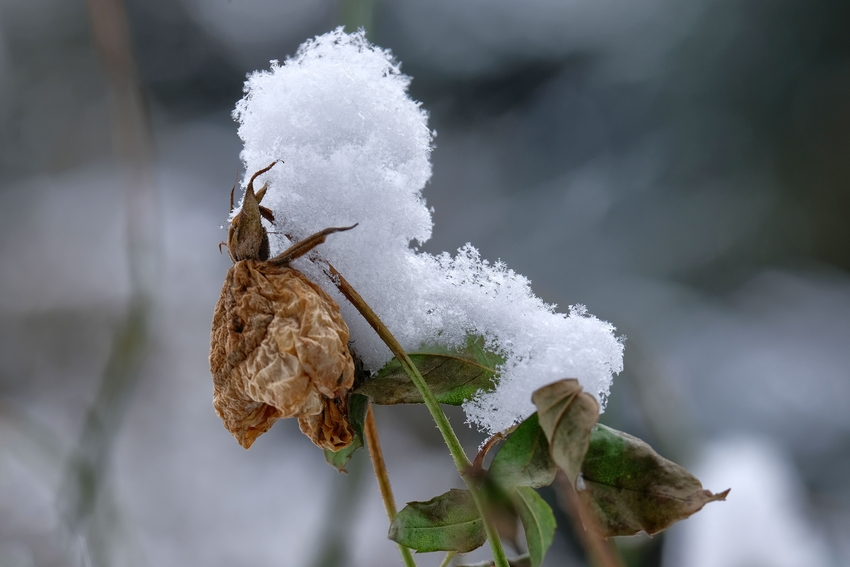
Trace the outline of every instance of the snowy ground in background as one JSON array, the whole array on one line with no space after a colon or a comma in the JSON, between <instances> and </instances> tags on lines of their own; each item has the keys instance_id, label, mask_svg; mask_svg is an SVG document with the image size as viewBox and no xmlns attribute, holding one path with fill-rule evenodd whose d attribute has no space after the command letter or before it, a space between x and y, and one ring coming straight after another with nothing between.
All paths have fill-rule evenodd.
<instances>
[{"instance_id":1,"label":"snowy ground in background","mask_svg":"<svg viewBox=\"0 0 850 567\"><path fill-rule=\"evenodd\" d=\"M207 358L210 316L229 260L217 250L239 149L233 128L222 120L163 131L159 139L165 260L152 352L117 443L111 489L121 515L120 528L144 565L231 565L244 562L277 563L286 556L295 564L310 562L337 476L291 422L280 423L249 452L243 451L222 427L212 410ZM110 330L118 317L127 289L123 256L121 181L112 167L94 165L53 177L40 177L3 194L0 259L6 267L0 276L2 317L5 321L2 384L6 392L0 438L0 558L11 565L67 565L54 534L58 458L73 442L108 351ZM845 277L800 272L763 274L720 306L657 278L620 274L595 287L578 279L568 299L596 305L633 339L682 399L694 429L713 435L762 428L795 456L787 471L809 450L812 459L847 440L847 351L840 339L849 335L850 286ZM450 460L423 415L405 427L397 410L379 411L392 479L399 502L432 496L458 484ZM397 561L370 471L360 480L364 491L356 513L356 565L396 565ZM424 193L438 207L436 233L461 234L490 251L496 248L488 228L465 222L479 209L477 201L459 196L451 211L440 213L440 203L450 203L454 194L431 194L450 187L436 183ZM516 267L536 282L534 265L547 266L539 285L553 295L561 294L554 282L574 275L577 267L552 261L519 226L507 256L525 248L526 267ZM496 199L487 206L495 218L530 218L545 211L546 200L532 197L520 203ZM820 534L834 548L841 543L839 526L847 524L847 504L838 499L824 528L822 516L804 529ZM731 503L747 494L740 477L706 469L707 487L718 491L732 485ZM434 169L456 170L469 155L442 155L439 137ZM847 498L838 479L826 478L821 490ZM6 405L46 431L43 436L5 410ZM734 544L706 527L703 536L721 546ZM759 498L794 515L773 492ZM690 541L701 537L696 518L688 523ZM415 460L401 456L409 445L425 453ZM476 435L467 434L469 448L476 446Z\"/></svg>"}]
</instances>

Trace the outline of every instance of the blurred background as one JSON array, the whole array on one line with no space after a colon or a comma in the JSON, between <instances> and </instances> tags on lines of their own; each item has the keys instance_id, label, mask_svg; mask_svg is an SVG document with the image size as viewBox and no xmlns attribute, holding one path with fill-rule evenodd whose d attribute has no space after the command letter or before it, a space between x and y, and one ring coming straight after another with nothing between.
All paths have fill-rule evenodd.
<instances>
[{"instance_id":1,"label":"blurred background","mask_svg":"<svg viewBox=\"0 0 850 567\"><path fill-rule=\"evenodd\" d=\"M213 414L208 359L210 317L230 259L218 252L241 147L231 115L246 74L294 53L301 41L339 26L365 27L372 41L394 52L437 131L433 178L423 193L436 212L429 252L452 251L467 242L530 278L539 296L564 308L579 302L626 336L625 370L615 381L603 422L646 439L662 454L691 468L713 492L732 487L728 502L713 504L660 536L622 538L616 543L628 567L810 567L850 565L850 142L850 4L844 1L742 0L391 0L79 0L1 0L0 16L0 566L387 566L400 564L365 453L355 457L346 476L336 473L290 420L279 423L246 453ZM425 500L461 483L424 407L375 408L397 501ZM587 564L554 492L545 494L556 508L560 527L547 566ZM449 414L471 453L483 439L451 407ZM422 567L441 563L441 553L419 556Z\"/></svg>"}]
</instances>

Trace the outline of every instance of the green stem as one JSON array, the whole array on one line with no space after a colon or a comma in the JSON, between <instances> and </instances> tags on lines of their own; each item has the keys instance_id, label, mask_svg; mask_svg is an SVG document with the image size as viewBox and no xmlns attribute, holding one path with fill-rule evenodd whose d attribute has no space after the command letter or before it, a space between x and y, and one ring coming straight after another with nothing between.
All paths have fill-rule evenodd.
<instances>
[{"instance_id":1,"label":"green stem","mask_svg":"<svg viewBox=\"0 0 850 567\"><path fill-rule=\"evenodd\" d=\"M446 444L460 474L470 491L483 522L488 540L494 556L495 567L509 567L509 565L495 527L489 519L485 511L482 498L473 479L465 474L472 466L438 401L415 365L397 340L360 295L335 268L329 264L329 269L339 290L358 310L395 356L419 391Z\"/></svg>"},{"instance_id":2,"label":"green stem","mask_svg":"<svg viewBox=\"0 0 850 567\"><path fill-rule=\"evenodd\" d=\"M457 552L455 551L449 551L440 566L441 567L449 567L450 563L451 563Z\"/></svg>"}]
</instances>

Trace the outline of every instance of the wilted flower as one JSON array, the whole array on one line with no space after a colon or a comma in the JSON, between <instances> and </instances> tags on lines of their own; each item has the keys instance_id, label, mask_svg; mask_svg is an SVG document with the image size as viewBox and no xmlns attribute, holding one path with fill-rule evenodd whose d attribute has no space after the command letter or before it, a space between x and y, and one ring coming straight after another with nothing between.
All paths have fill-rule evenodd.
<instances>
[{"instance_id":1,"label":"wilted flower","mask_svg":"<svg viewBox=\"0 0 850 567\"><path fill-rule=\"evenodd\" d=\"M288 266L287 257L268 260L267 233L260 223L262 190L257 197L253 190L253 179L269 167L252 176L240 213L234 217L228 240L228 248L235 263L228 271L213 317L210 359L211 370L214 378L214 407L227 428L246 449L279 418L298 417L301 430L322 448L337 450L352 443L353 433L347 419L347 395L354 382L354 364L348 348L349 332L336 303L320 288L298 271Z\"/></svg>"}]
</instances>

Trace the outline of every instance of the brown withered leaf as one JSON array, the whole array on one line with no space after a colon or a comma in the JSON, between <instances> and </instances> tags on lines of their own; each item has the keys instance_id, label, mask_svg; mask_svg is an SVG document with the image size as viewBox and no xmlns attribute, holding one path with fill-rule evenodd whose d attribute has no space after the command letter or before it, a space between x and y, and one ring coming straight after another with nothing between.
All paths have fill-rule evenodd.
<instances>
[{"instance_id":1,"label":"brown withered leaf","mask_svg":"<svg viewBox=\"0 0 850 567\"><path fill-rule=\"evenodd\" d=\"M596 516L596 521L589 524L597 528L604 537L635 534L642 530L652 535L697 512L707 503L725 500L729 489L716 494L702 488L701 482L681 466L660 456L644 441L625 433L600 424L593 429L590 444L582 466L582 489L577 492L586 508Z\"/></svg>"},{"instance_id":2,"label":"brown withered leaf","mask_svg":"<svg viewBox=\"0 0 850 567\"><path fill-rule=\"evenodd\" d=\"M585 392L576 379L565 379L537 389L532 395L532 400L537 408L539 424L549 441L549 449L552 459L566 474L572 483L576 481L590 442L590 434L599 416L599 405L591 395Z\"/></svg>"},{"instance_id":3,"label":"brown withered leaf","mask_svg":"<svg viewBox=\"0 0 850 567\"><path fill-rule=\"evenodd\" d=\"M349 332L336 304L324 291L296 270L285 265L251 259L237 261L228 272L214 313L211 344L210 365L214 380L214 407L227 428L246 449L279 418L298 417L301 429L317 446L337 451L351 442L354 434L347 420L347 395L354 382L354 365L348 348Z\"/></svg>"}]
</instances>

